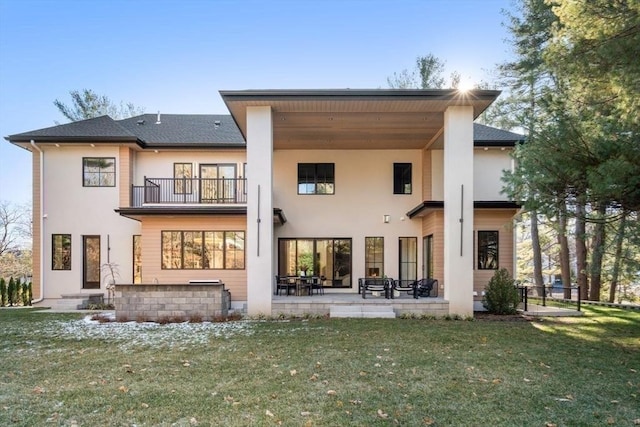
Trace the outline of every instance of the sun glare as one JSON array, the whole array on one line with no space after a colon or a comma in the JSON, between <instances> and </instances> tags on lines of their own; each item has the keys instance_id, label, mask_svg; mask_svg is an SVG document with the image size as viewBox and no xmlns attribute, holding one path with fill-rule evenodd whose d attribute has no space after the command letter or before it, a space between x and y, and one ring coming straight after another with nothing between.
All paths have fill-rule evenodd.
<instances>
[{"instance_id":1,"label":"sun glare","mask_svg":"<svg viewBox=\"0 0 640 427\"><path fill-rule=\"evenodd\" d=\"M467 92L474 88L474 83L470 80L472 79L463 79L459 82L458 89L461 92Z\"/></svg>"}]
</instances>

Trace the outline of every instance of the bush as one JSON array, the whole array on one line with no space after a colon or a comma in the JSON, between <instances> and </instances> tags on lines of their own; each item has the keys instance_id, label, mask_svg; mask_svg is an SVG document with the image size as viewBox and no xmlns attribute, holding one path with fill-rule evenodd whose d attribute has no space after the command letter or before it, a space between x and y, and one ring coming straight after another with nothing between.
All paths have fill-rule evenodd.
<instances>
[{"instance_id":1,"label":"bush","mask_svg":"<svg viewBox=\"0 0 640 427\"><path fill-rule=\"evenodd\" d=\"M4 278L0 278L0 307L3 307L7 305L7 291L6 282Z\"/></svg>"},{"instance_id":2,"label":"bush","mask_svg":"<svg viewBox=\"0 0 640 427\"><path fill-rule=\"evenodd\" d=\"M520 295L515 285L515 281L506 269L503 268L495 272L485 290L485 294L483 298L483 305L490 313L497 314L516 314L517 307L520 302Z\"/></svg>"}]
</instances>

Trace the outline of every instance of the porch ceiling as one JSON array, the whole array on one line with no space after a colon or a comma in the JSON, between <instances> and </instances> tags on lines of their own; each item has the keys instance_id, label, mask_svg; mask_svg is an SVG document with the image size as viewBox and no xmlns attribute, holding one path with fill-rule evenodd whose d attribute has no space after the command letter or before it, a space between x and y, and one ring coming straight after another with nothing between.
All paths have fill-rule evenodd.
<instances>
[{"instance_id":1,"label":"porch ceiling","mask_svg":"<svg viewBox=\"0 0 640 427\"><path fill-rule=\"evenodd\" d=\"M450 106L470 105L474 108L474 119L498 97L500 91L475 90L464 92L456 90L402 90L394 89L360 90L345 89L341 90L270 90L220 91L222 97L246 139L246 111L248 106L271 106L273 114L274 149L420 149L435 141L442 132L444 121L444 112Z\"/></svg>"}]
</instances>

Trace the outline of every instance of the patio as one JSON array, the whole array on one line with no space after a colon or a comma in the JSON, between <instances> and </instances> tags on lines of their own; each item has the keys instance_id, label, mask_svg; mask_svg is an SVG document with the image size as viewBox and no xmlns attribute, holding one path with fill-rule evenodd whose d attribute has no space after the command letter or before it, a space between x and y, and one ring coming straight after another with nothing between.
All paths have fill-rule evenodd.
<instances>
[{"instance_id":1,"label":"patio","mask_svg":"<svg viewBox=\"0 0 640 427\"><path fill-rule=\"evenodd\" d=\"M427 316L442 317L449 314L449 302L440 297L431 297L415 299L405 292L393 299L387 299L382 296L369 296L364 300L360 294L354 293L332 293L326 290L324 295L298 296L274 295L272 301L272 316L287 315L303 316L308 315L329 315L332 307L336 310L346 310L356 306L363 307L363 311L374 313L378 310L382 311L391 307L396 317L405 314L411 314Z\"/></svg>"}]
</instances>

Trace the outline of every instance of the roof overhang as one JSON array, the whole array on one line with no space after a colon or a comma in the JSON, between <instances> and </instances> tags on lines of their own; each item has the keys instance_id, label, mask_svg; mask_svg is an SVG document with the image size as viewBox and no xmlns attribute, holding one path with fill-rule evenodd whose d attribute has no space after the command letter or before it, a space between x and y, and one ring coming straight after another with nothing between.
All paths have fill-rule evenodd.
<instances>
[{"instance_id":1,"label":"roof overhang","mask_svg":"<svg viewBox=\"0 0 640 427\"><path fill-rule=\"evenodd\" d=\"M205 216L238 215L245 216L247 212L247 206L145 206L141 207L122 207L114 210L124 217L140 221L143 217L150 216ZM283 225L287 220L282 209L278 208L273 208L273 222L277 225Z\"/></svg>"},{"instance_id":2,"label":"roof overhang","mask_svg":"<svg viewBox=\"0 0 640 427\"><path fill-rule=\"evenodd\" d=\"M434 211L440 211L444 209L444 201L425 201L405 214L411 219L417 217L423 217ZM517 210L521 208L522 204L518 202L508 201L474 201L474 209L488 209Z\"/></svg>"},{"instance_id":3,"label":"roof overhang","mask_svg":"<svg viewBox=\"0 0 640 427\"><path fill-rule=\"evenodd\" d=\"M271 108L272 114L274 149L421 149L441 135L444 124L444 112L451 106L472 106L474 119L486 109L499 95L501 91L489 90L458 91L454 89L438 90L395 89L341 89L337 90L255 90L219 91L222 98L245 138L247 137L247 126L246 115L248 107L267 106Z\"/></svg>"}]
</instances>

